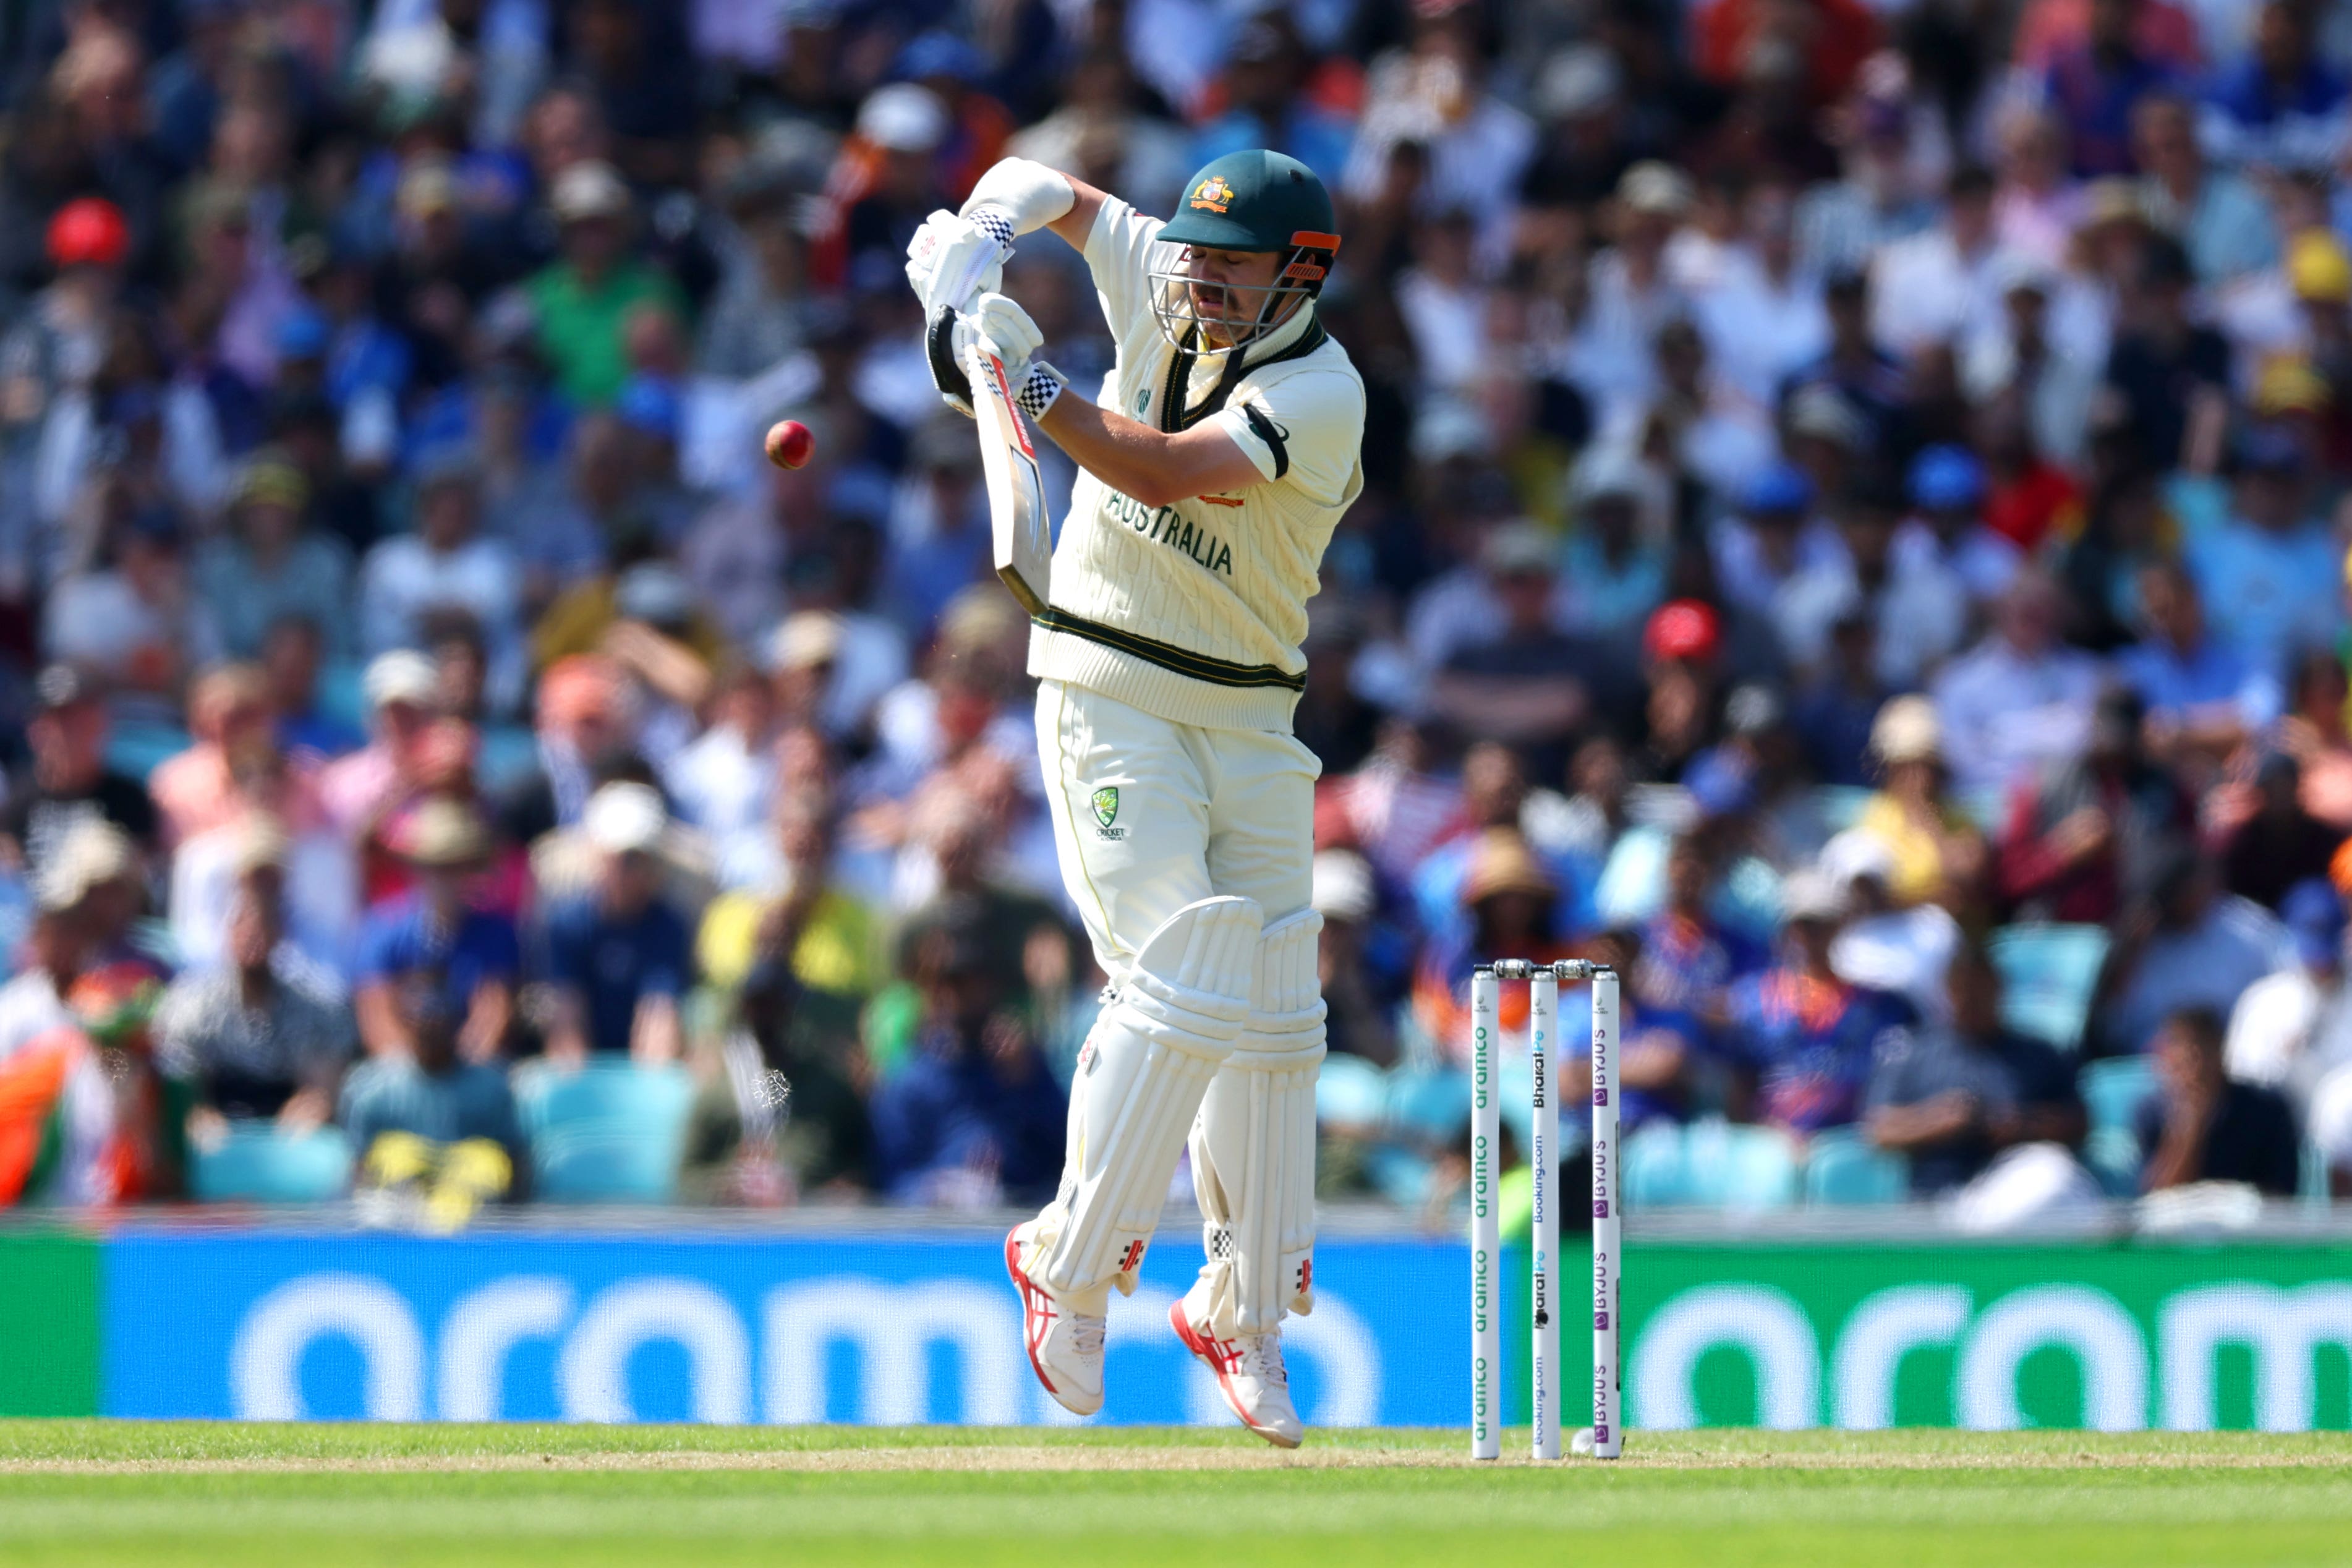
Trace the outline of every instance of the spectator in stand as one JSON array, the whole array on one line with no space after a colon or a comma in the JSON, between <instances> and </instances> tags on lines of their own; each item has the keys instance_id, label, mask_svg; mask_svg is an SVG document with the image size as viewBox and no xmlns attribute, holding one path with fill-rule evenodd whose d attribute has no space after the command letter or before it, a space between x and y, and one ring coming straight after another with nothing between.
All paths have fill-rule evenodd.
<instances>
[{"instance_id":1,"label":"spectator in stand","mask_svg":"<svg viewBox=\"0 0 2352 1568\"><path fill-rule=\"evenodd\" d=\"M1935 708L1922 698L1904 696L1883 707L1872 729L1871 752L1879 770L1883 787L1863 807L1852 831L1882 845L1889 859L1888 889L1899 904L1937 901L1958 905L1974 897L1987 868L1987 853L1981 831L1950 795L1947 748Z\"/></svg>"},{"instance_id":2,"label":"spectator in stand","mask_svg":"<svg viewBox=\"0 0 2352 1568\"><path fill-rule=\"evenodd\" d=\"M2128 689L2109 689L2098 700L2085 753L2043 779L2012 793L1998 853L1997 876L2000 899L2017 919L2105 923L2147 896L2159 862L2194 834L2191 803L2172 775L2156 763L2147 750L2140 700Z\"/></svg>"},{"instance_id":3,"label":"spectator in stand","mask_svg":"<svg viewBox=\"0 0 2352 1568\"><path fill-rule=\"evenodd\" d=\"M40 645L44 657L75 665L103 680L110 708L119 719L176 722L176 698L191 669L215 663L221 656L221 636L205 602L189 589L185 531L178 514L164 505L135 503L121 491L101 485L93 499L104 521L101 558L88 568L70 572L55 584L47 600Z\"/></svg>"},{"instance_id":4,"label":"spectator in stand","mask_svg":"<svg viewBox=\"0 0 2352 1568\"><path fill-rule=\"evenodd\" d=\"M1426 942L1413 989L1412 1014L1424 1039L1440 1051L1459 1054L1467 1039L1469 969L1474 954L1509 954L1543 962L1576 955L1556 934L1556 910L1560 890L1554 878L1516 828L1499 827L1486 830L1475 839L1460 885L1461 917L1451 922L1451 937ZM1526 1001L1517 994L1505 997L1499 1019L1506 1035L1523 1039L1527 1023Z\"/></svg>"},{"instance_id":5,"label":"spectator in stand","mask_svg":"<svg viewBox=\"0 0 2352 1568\"><path fill-rule=\"evenodd\" d=\"M2174 65L2146 51L2138 37L2138 19L2146 0L2089 0L2087 30L2081 41L2053 52L2041 88L2065 124L2075 173L2085 177L2123 174L2133 171L2131 135L2133 110L2147 95L2170 88L2177 79Z\"/></svg>"},{"instance_id":6,"label":"spectator in stand","mask_svg":"<svg viewBox=\"0 0 2352 1568\"><path fill-rule=\"evenodd\" d=\"M656 1065L677 1060L683 1047L679 1006L692 976L689 931L684 918L661 895L661 852L667 815L658 792L640 783L606 784L589 800L582 823L584 837L601 859L593 889L545 912L539 972L553 990L554 1016L546 1038L547 1055L561 1066L578 1066L593 1052Z\"/></svg>"},{"instance_id":7,"label":"spectator in stand","mask_svg":"<svg viewBox=\"0 0 2352 1568\"><path fill-rule=\"evenodd\" d=\"M2117 674L2142 703L2154 756L2194 777L2209 778L2223 760L2278 719L2283 703L2277 678L2208 635L2196 580L2176 563L2160 562L2144 568L2139 576L2139 598L2147 626L2144 640L2116 656Z\"/></svg>"},{"instance_id":8,"label":"spectator in stand","mask_svg":"<svg viewBox=\"0 0 2352 1568\"><path fill-rule=\"evenodd\" d=\"M525 285L533 315L537 346L563 394L583 408L602 408L613 403L627 375L623 327L632 310L646 302L684 315L684 303L671 279L631 254L633 204L626 185L611 165L592 160L572 164L557 176L549 196L549 207L559 227L560 258Z\"/></svg>"},{"instance_id":9,"label":"spectator in stand","mask_svg":"<svg viewBox=\"0 0 2352 1568\"><path fill-rule=\"evenodd\" d=\"M2180 239L2198 279L2208 286L2223 284L2270 267L2277 258L2279 241L2269 205L2251 184L2231 171L2209 166L2198 138L2194 110L2185 99L2157 93L2141 100L2131 112L2134 152L2141 177L2142 199L2155 226Z\"/></svg>"},{"instance_id":10,"label":"spectator in stand","mask_svg":"<svg viewBox=\"0 0 2352 1568\"><path fill-rule=\"evenodd\" d=\"M272 1121L284 1132L307 1132L331 1120L343 1072L353 1058L355 1040L349 1003L333 979L285 942L281 858L258 844L241 868L229 922L225 963L184 973L173 982L158 1008L153 1029L157 1070L189 1093L188 1136L199 1147L217 1141L232 1121Z\"/></svg>"},{"instance_id":11,"label":"spectator in stand","mask_svg":"<svg viewBox=\"0 0 2352 1568\"><path fill-rule=\"evenodd\" d=\"M2231 1079L2224 1068L2222 1016L2210 1007L2190 1005L2169 1012L2150 1045L2159 1090L2140 1107L2134 1122L2143 1156L2141 1188L2150 1193L2206 1182L2244 1183L2269 1197L2291 1197L2298 1187L2300 1139L2291 1107L2276 1090Z\"/></svg>"},{"instance_id":12,"label":"spectator in stand","mask_svg":"<svg viewBox=\"0 0 2352 1568\"><path fill-rule=\"evenodd\" d=\"M277 738L280 748L308 768L356 751L365 743L365 734L344 718L326 710L321 700L320 682L323 638L318 625L299 615L282 616L267 630L258 657L277 722Z\"/></svg>"},{"instance_id":13,"label":"spectator in stand","mask_svg":"<svg viewBox=\"0 0 2352 1568\"><path fill-rule=\"evenodd\" d=\"M529 1184L529 1157L512 1091L501 1068L461 1060L455 1041L457 1020L446 1010L446 989L437 976L420 973L392 987L398 1030L410 1047L395 1054L364 1059L344 1080L337 1118L359 1155L357 1178L362 1211L436 1232L459 1229L483 1202L524 1196Z\"/></svg>"},{"instance_id":14,"label":"spectator in stand","mask_svg":"<svg viewBox=\"0 0 2352 1568\"><path fill-rule=\"evenodd\" d=\"M2005 1150L2038 1142L2077 1147L2085 1134L2086 1120L2072 1066L2046 1045L2017 1036L2000 1023L2001 981L1988 953L1975 943L1964 943L1955 954L1948 975L1948 1021L1900 1032L1888 1039L1871 1071L1864 1120L1866 1135L1876 1147L1908 1156L1911 1189L1917 1197L1936 1197L1970 1184Z\"/></svg>"},{"instance_id":15,"label":"spectator in stand","mask_svg":"<svg viewBox=\"0 0 2352 1568\"><path fill-rule=\"evenodd\" d=\"M891 1202L964 1208L1024 1205L1049 1194L1059 1173L1054 1142L1063 1129L1067 1105L1019 1015L1002 1006L1001 973L989 963L983 932L968 918L934 926L919 942L913 958L923 1005L914 1049L906 1066L878 1088L872 1104L878 1183Z\"/></svg>"},{"instance_id":16,"label":"spectator in stand","mask_svg":"<svg viewBox=\"0 0 2352 1568\"><path fill-rule=\"evenodd\" d=\"M2292 0L2273 0L2259 8L2251 51L2220 69L2210 86L2198 127L2203 146L2223 163L2312 174L2324 173L2340 155L2352 123L2347 123L2347 86L2338 60L2324 58L2315 45L2315 14Z\"/></svg>"},{"instance_id":17,"label":"spectator in stand","mask_svg":"<svg viewBox=\"0 0 2352 1568\"><path fill-rule=\"evenodd\" d=\"M288 615L304 617L326 629L329 651L339 654L350 645L352 563L341 542L302 526L310 498L308 480L280 455L266 452L248 460L236 485L226 531L203 545L192 574L195 588L231 657L247 660L258 656L269 626Z\"/></svg>"},{"instance_id":18,"label":"spectator in stand","mask_svg":"<svg viewBox=\"0 0 2352 1568\"><path fill-rule=\"evenodd\" d=\"M2093 1003L2092 1022L2099 1044L2111 1055L2150 1050L2165 1020L2185 1008L2203 1008L2223 1018L2249 986L2263 977L2293 966L2296 959L2286 931L2259 905L2221 892L2213 863L2187 847L2175 847L2158 866L2148 898L2123 912L2121 930Z\"/></svg>"},{"instance_id":19,"label":"spectator in stand","mask_svg":"<svg viewBox=\"0 0 2352 1568\"><path fill-rule=\"evenodd\" d=\"M737 843L725 866L730 889L712 900L696 935L696 962L706 982L724 994L737 991L760 966L782 964L799 991L835 1006L837 1021L853 1024L857 1008L884 979L882 932L873 909L842 882L835 868L838 826L830 815L831 802L805 792L779 790L773 800L772 820L753 837Z\"/></svg>"},{"instance_id":20,"label":"spectator in stand","mask_svg":"<svg viewBox=\"0 0 2352 1568\"><path fill-rule=\"evenodd\" d=\"M366 746L330 764L320 776L319 793L328 822L354 843L373 832L380 820L412 794L425 772L436 732L439 680L433 664L419 653L397 650L378 655L366 668L361 683L372 735Z\"/></svg>"},{"instance_id":21,"label":"spectator in stand","mask_svg":"<svg viewBox=\"0 0 2352 1568\"><path fill-rule=\"evenodd\" d=\"M2262 673L2281 680L2305 647L2332 646L2344 626L2341 546L2327 523L2313 512L2312 479L2305 452L2291 435L2276 428L2255 428L2239 445L2236 478L2229 516L2217 516L2199 505L2201 496L2184 497L2184 523L2191 526L2186 558L2198 581L2215 636Z\"/></svg>"},{"instance_id":22,"label":"spectator in stand","mask_svg":"<svg viewBox=\"0 0 2352 1568\"><path fill-rule=\"evenodd\" d=\"M403 1030L395 987L429 976L445 990L440 1010L454 1021L456 1048L467 1063L495 1063L501 1056L511 1026L521 967L520 943L514 923L505 916L475 906L471 894L491 847L482 823L470 805L440 798L425 804L403 822L398 847L410 877L410 890L370 911L359 941L355 1002L360 1037L370 1057L385 1057L413 1049Z\"/></svg>"},{"instance_id":23,"label":"spectator in stand","mask_svg":"<svg viewBox=\"0 0 2352 1568\"><path fill-rule=\"evenodd\" d=\"M1390 1000L1371 948L1377 938L1372 927L1379 911L1378 894L1370 863L1353 850L1329 849L1318 852L1313 864L1311 906L1325 918L1318 952L1318 975L1327 1008L1329 1048L1388 1068L1398 1055Z\"/></svg>"},{"instance_id":24,"label":"spectator in stand","mask_svg":"<svg viewBox=\"0 0 2352 1568\"><path fill-rule=\"evenodd\" d=\"M414 483L415 531L386 539L370 552L362 572L359 640L371 656L396 648L424 649L429 617L452 608L470 616L489 653L492 698L501 710L511 709L523 681L520 610L521 575L503 544L479 532L479 476L472 457L462 451L446 451L418 462Z\"/></svg>"},{"instance_id":25,"label":"spectator in stand","mask_svg":"<svg viewBox=\"0 0 2352 1568\"><path fill-rule=\"evenodd\" d=\"M1832 964L1840 977L1858 985L1903 995L1924 1018L1939 1019L1945 1016L1947 972L1962 937L1961 928L1950 911L1935 902L1899 904L1890 890L1895 863L1884 840L1851 828L1827 841L1815 868L1838 883L1848 900L1849 917L1832 949Z\"/></svg>"},{"instance_id":26,"label":"spectator in stand","mask_svg":"<svg viewBox=\"0 0 2352 1568\"><path fill-rule=\"evenodd\" d=\"M2345 965L2346 910L2340 895L2325 879L2298 882L2279 903L2280 919L2293 940L2298 962L2250 984L2229 1014L2223 1061L2231 1079L2280 1089L2308 1089L2312 1076L2310 1068L2328 1057L2338 1026Z\"/></svg>"},{"instance_id":27,"label":"spectator in stand","mask_svg":"<svg viewBox=\"0 0 2352 1568\"><path fill-rule=\"evenodd\" d=\"M93 815L122 830L143 856L155 852L161 823L153 803L141 782L110 769L106 761L109 719L96 682L70 665L58 664L43 668L34 683L35 710L25 732L32 752L29 765L13 775L0 827L7 841L5 853L37 882L58 843L75 822Z\"/></svg>"},{"instance_id":28,"label":"spectator in stand","mask_svg":"<svg viewBox=\"0 0 2352 1568\"><path fill-rule=\"evenodd\" d=\"M2292 887L2312 879L2324 879L2345 835L2316 818L2302 805L2301 767L2291 755L2273 754L2262 757L2251 782L2224 783L2209 793L2205 805L2208 837L2221 838L2221 882L2228 892L2276 910Z\"/></svg>"},{"instance_id":29,"label":"spectator in stand","mask_svg":"<svg viewBox=\"0 0 2352 1568\"><path fill-rule=\"evenodd\" d=\"M1664 906L1640 930L1641 958L1631 977L1631 992L1651 1023L1682 1020L1696 1027L1720 1016L1729 986L1767 964L1769 954L1738 931L1717 919L1710 906L1717 887L1717 853L1705 836L1694 830L1675 837L1666 855Z\"/></svg>"},{"instance_id":30,"label":"spectator in stand","mask_svg":"<svg viewBox=\"0 0 2352 1568\"><path fill-rule=\"evenodd\" d=\"M2196 466L2202 451L2219 437L2218 423L2225 416L2230 375L2230 346L2216 330L2191 320L2187 308L2192 276L2189 257L2177 239L2159 234L2139 246L2125 290L2117 330L2105 370L2105 387L2126 410L2126 421L2144 466L2158 470ZM2188 445L2192 434L2199 439L2198 450Z\"/></svg>"},{"instance_id":31,"label":"spectator in stand","mask_svg":"<svg viewBox=\"0 0 2352 1568\"><path fill-rule=\"evenodd\" d=\"M164 838L173 845L233 822L245 807L240 781L279 756L268 684L258 667L236 663L208 669L191 688L188 718L194 744L157 766L147 786L161 816ZM290 816L308 820L317 810L308 781L297 778Z\"/></svg>"},{"instance_id":32,"label":"spectator in stand","mask_svg":"<svg viewBox=\"0 0 2352 1568\"><path fill-rule=\"evenodd\" d=\"M2022 554L2015 543L1988 528L1982 519L1988 484L1983 465L1966 447L1941 445L1926 448L1913 460L1908 478L1908 495L1915 511L1895 532L1891 547L1895 574L1916 573L1919 563L1931 562L1959 580L1972 608L1991 604L2009 589L2022 564Z\"/></svg>"},{"instance_id":33,"label":"spectator in stand","mask_svg":"<svg viewBox=\"0 0 2352 1568\"><path fill-rule=\"evenodd\" d=\"M1556 773L1565 761L1565 742L1587 715L1586 686L1572 670L1591 663L1581 644L1556 628L1552 607L1558 553L1530 524L1498 530L1481 555L1500 613L1489 638L1456 649L1431 682L1430 702L1471 732L1530 750L1539 756L1545 773Z\"/></svg>"},{"instance_id":34,"label":"spectator in stand","mask_svg":"<svg viewBox=\"0 0 2352 1568\"><path fill-rule=\"evenodd\" d=\"M1831 961L1832 946L1849 909L1845 895L1834 881L1816 871L1790 877L1781 889L1785 929L1780 962L1735 984L1726 996L1717 1047L1753 1087L1755 1120L1801 1137L1857 1121L1882 1041L1914 1020L1911 1007L1899 997L1854 986L1837 976Z\"/></svg>"},{"instance_id":35,"label":"spectator in stand","mask_svg":"<svg viewBox=\"0 0 2352 1568\"><path fill-rule=\"evenodd\" d=\"M2053 582L2036 571L2020 575L1994 607L1993 628L1980 642L1948 665L1931 688L1946 754L1952 762L1955 784L1963 794L1998 795L2083 751L2101 682L2096 662L2058 640L2063 601Z\"/></svg>"}]
</instances>

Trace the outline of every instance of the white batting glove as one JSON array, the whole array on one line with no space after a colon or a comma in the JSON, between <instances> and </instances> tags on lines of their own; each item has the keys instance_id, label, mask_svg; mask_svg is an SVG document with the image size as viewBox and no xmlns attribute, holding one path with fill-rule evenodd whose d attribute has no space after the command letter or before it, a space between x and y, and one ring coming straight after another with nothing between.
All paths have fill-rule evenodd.
<instances>
[{"instance_id":1,"label":"white batting glove","mask_svg":"<svg viewBox=\"0 0 2352 1568\"><path fill-rule=\"evenodd\" d=\"M1015 300L997 291L982 292L966 313L966 322L991 348L1017 382L1017 367L1026 363L1043 345L1042 332L1029 315Z\"/></svg>"},{"instance_id":2,"label":"white batting glove","mask_svg":"<svg viewBox=\"0 0 2352 1568\"><path fill-rule=\"evenodd\" d=\"M940 210L930 214L910 242L905 271L929 318L943 307L967 312L977 296L1002 287L1003 262L1011 253L1014 233L1011 218L993 207L981 206L967 217Z\"/></svg>"},{"instance_id":3,"label":"white batting glove","mask_svg":"<svg viewBox=\"0 0 2352 1568\"><path fill-rule=\"evenodd\" d=\"M989 292L982 294L970 313L962 319L961 331L975 334L982 345L1003 364L1015 404L1034 419L1040 418L1067 384L1062 374L1043 361L1033 361L1043 342L1042 332L1028 313L1015 301L1001 293Z\"/></svg>"}]
</instances>

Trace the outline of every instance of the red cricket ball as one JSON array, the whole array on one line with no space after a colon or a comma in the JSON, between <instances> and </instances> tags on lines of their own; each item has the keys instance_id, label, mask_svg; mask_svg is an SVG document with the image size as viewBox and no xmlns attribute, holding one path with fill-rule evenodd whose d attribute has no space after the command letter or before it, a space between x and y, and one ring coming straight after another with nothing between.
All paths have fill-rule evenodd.
<instances>
[{"instance_id":1,"label":"red cricket ball","mask_svg":"<svg viewBox=\"0 0 2352 1568\"><path fill-rule=\"evenodd\" d=\"M765 437L764 448L768 460L779 468L797 468L804 465L814 453L814 435L803 423L788 419L778 422L770 427Z\"/></svg>"}]
</instances>

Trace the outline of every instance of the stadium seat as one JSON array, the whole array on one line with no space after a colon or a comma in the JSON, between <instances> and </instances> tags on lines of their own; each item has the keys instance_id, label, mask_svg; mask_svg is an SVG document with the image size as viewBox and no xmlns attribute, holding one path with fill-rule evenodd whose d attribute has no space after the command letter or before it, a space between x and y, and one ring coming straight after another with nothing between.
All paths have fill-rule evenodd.
<instances>
[{"instance_id":1,"label":"stadium seat","mask_svg":"<svg viewBox=\"0 0 2352 1568\"><path fill-rule=\"evenodd\" d=\"M2007 926L1992 934L1990 954L2003 981L2002 1020L2009 1027L2069 1053L2078 1048L2096 984L2110 942L2106 931L2095 925L2032 923Z\"/></svg>"},{"instance_id":2,"label":"stadium seat","mask_svg":"<svg viewBox=\"0 0 2352 1568\"><path fill-rule=\"evenodd\" d=\"M330 1127L298 1135L283 1135L268 1123L234 1124L223 1144L210 1151L190 1149L188 1175L191 1193L200 1201L268 1204L325 1203L341 1196L348 1184L352 1163L351 1147L342 1131Z\"/></svg>"},{"instance_id":3,"label":"stadium seat","mask_svg":"<svg viewBox=\"0 0 2352 1568\"><path fill-rule=\"evenodd\" d=\"M1463 1138L1468 1127L1471 1111L1471 1088L1466 1068L1449 1065L1432 1068L1398 1069L1389 1076L1385 1117L1391 1133L1411 1144L1451 1149Z\"/></svg>"},{"instance_id":4,"label":"stadium seat","mask_svg":"<svg viewBox=\"0 0 2352 1568\"><path fill-rule=\"evenodd\" d=\"M1795 1206L1800 1193L1800 1171L1795 1148L1788 1137L1777 1130L1708 1120L1685 1128L1684 1154L1690 1203L1733 1212L1758 1212Z\"/></svg>"},{"instance_id":5,"label":"stadium seat","mask_svg":"<svg viewBox=\"0 0 2352 1568\"><path fill-rule=\"evenodd\" d=\"M2130 1131L2139 1105L2156 1089L2153 1064L2145 1057L2126 1057L2093 1061L2083 1066L2079 1077L2079 1087L2092 1130L2112 1128Z\"/></svg>"},{"instance_id":6,"label":"stadium seat","mask_svg":"<svg viewBox=\"0 0 2352 1568\"><path fill-rule=\"evenodd\" d=\"M1325 1124L1356 1127L1375 1127L1382 1121L1390 1081L1379 1068L1361 1058L1335 1052L1324 1059L1316 1085L1317 1120Z\"/></svg>"},{"instance_id":7,"label":"stadium seat","mask_svg":"<svg viewBox=\"0 0 2352 1568\"><path fill-rule=\"evenodd\" d=\"M1418 1152L1392 1145L1376 1145L1366 1152L1364 1169L1366 1180L1381 1197L1403 1209L1417 1210L1429 1201L1435 1168L1434 1163Z\"/></svg>"},{"instance_id":8,"label":"stadium seat","mask_svg":"<svg viewBox=\"0 0 2352 1568\"><path fill-rule=\"evenodd\" d=\"M1806 1202L1810 1207L1832 1207L1901 1203L1909 1197L1909 1167L1905 1157L1876 1149L1854 1129L1832 1129L1816 1135L1808 1147L1804 1171Z\"/></svg>"},{"instance_id":9,"label":"stadium seat","mask_svg":"<svg viewBox=\"0 0 2352 1568\"><path fill-rule=\"evenodd\" d=\"M1874 792L1865 785L1820 785L1812 792L1823 826L1831 833L1842 832L1853 826Z\"/></svg>"},{"instance_id":10,"label":"stadium seat","mask_svg":"<svg viewBox=\"0 0 2352 1568\"><path fill-rule=\"evenodd\" d=\"M369 718L364 692L364 662L352 660L328 660L320 666L314 689L318 715L366 733Z\"/></svg>"},{"instance_id":11,"label":"stadium seat","mask_svg":"<svg viewBox=\"0 0 2352 1568\"><path fill-rule=\"evenodd\" d=\"M2102 1059L2085 1064L2078 1078L2089 1126L2083 1157L2111 1196L2129 1196L2137 1194L2142 1154L2133 1125L2137 1108L2156 1089L2152 1065L2145 1057Z\"/></svg>"},{"instance_id":12,"label":"stadium seat","mask_svg":"<svg viewBox=\"0 0 2352 1568\"><path fill-rule=\"evenodd\" d=\"M1623 1175L1626 1204L1633 1209L1670 1207L1687 1203L1681 1127L1660 1121L1637 1129L1626 1138L1623 1157Z\"/></svg>"},{"instance_id":13,"label":"stadium seat","mask_svg":"<svg viewBox=\"0 0 2352 1568\"><path fill-rule=\"evenodd\" d=\"M193 742L187 731L173 725L135 721L117 724L110 734L106 749L106 763L110 770L143 782L160 763L187 749Z\"/></svg>"},{"instance_id":14,"label":"stadium seat","mask_svg":"<svg viewBox=\"0 0 2352 1568\"><path fill-rule=\"evenodd\" d=\"M535 1195L542 1201L581 1203L662 1203L673 1198L693 1085L682 1067L642 1068L631 1063L598 1061L569 1073L541 1065L516 1074L519 1110L531 1149Z\"/></svg>"}]
</instances>

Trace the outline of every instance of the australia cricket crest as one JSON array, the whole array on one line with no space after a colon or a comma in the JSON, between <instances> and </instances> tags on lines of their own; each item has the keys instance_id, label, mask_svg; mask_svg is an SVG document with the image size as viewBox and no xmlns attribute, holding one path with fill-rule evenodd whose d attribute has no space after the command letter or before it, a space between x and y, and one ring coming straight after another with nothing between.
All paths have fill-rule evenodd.
<instances>
[{"instance_id":1,"label":"australia cricket crest","mask_svg":"<svg viewBox=\"0 0 2352 1568\"><path fill-rule=\"evenodd\" d=\"M1125 829L1116 826L1120 802L1119 789L1116 786L1104 786L1095 790L1090 798L1090 807L1097 823L1099 835L1105 839L1117 839L1125 837Z\"/></svg>"}]
</instances>

